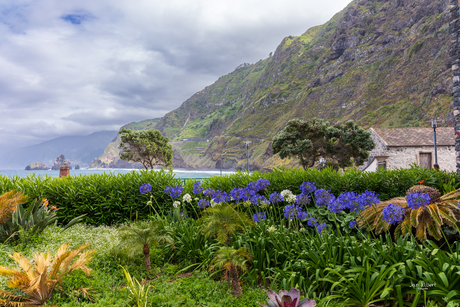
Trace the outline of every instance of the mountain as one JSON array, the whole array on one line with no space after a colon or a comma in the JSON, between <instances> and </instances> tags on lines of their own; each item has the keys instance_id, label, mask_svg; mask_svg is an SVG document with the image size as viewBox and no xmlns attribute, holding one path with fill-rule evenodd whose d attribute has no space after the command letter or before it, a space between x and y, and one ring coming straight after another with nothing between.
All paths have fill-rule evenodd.
<instances>
[{"instance_id":1,"label":"mountain","mask_svg":"<svg viewBox=\"0 0 460 307\"><path fill-rule=\"evenodd\" d=\"M110 143L117 135L117 131L100 131L84 136L66 136L57 138L34 145L25 147L3 154L0 158L0 167L4 169L23 169L31 163L40 162L50 166L52 165L56 158L62 154L74 164L80 164L80 166L88 165L96 157L100 156L104 151L106 144Z\"/></svg>"},{"instance_id":2,"label":"mountain","mask_svg":"<svg viewBox=\"0 0 460 307\"><path fill-rule=\"evenodd\" d=\"M294 161L282 161L271 153L271 140L291 118L303 118L318 117L334 122L352 119L365 127L428 127L430 119L435 116L446 125L452 123L452 114L448 111L452 100L452 83L451 60L449 56L449 2L444 0L355 0L325 24L310 29L299 37L287 36L269 57L254 64L242 64L231 73L220 78L214 83L186 100L179 108L168 113L154 126L172 140L176 159L182 167L201 168L219 168L222 159L224 168L244 168L246 164L246 141L250 141L249 150L251 169L266 169L286 164L293 165ZM190 141L191 138L204 138L210 141Z\"/></svg>"}]
</instances>

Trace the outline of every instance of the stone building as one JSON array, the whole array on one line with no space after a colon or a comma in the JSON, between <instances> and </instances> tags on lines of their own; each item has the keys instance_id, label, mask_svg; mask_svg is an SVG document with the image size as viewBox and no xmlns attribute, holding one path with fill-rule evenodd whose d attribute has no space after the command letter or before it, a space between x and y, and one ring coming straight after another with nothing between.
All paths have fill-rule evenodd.
<instances>
[{"instance_id":1,"label":"stone building","mask_svg":"<svg viewBox=\"0 0 460 307\"><path fill-rule=\"evenodd\" d=\"M380 167L390 170L400 168L410 168L411 164L417 164L424 168L432 168L435 161L433 128L407 128L387 129L371 128L370 133L376 144L375 149L370 152L369 160L365 165L360 168L364 171L375 171ZM455 135L453 127L436 127L437 149L437 160L441 170L456 171Z\"/></svg>"}]
</instances>

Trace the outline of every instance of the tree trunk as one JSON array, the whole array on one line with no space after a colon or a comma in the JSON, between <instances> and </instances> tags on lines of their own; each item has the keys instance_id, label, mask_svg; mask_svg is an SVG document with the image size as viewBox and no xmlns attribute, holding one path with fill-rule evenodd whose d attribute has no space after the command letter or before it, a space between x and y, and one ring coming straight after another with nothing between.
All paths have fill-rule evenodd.
<instances>
[{"instance_id":1,"label":"tree trunk","mask_svg":"<svg viewBox=\"0 0 460 307\"><path fill-rule=\"evenodd\" d=\"M150 254L150 249L148 245L146 243L143 248L145 267L148 270L152 269L151 268L151 264L150 257L149 252Z\"/></svg>"},{"instance_id":2,"label":"tree trunk","mask_svg":"<svg viewBox=\"0 0 460 307\"><path fill-rule=\"evenodd\" d=\"M233 293L235 296L239 296L242 292L241 285L240 287L239 281L239 277L237 269L233 264L230 264L230 274L232 281L233 289Z\"/></svg>"}]
</instances>

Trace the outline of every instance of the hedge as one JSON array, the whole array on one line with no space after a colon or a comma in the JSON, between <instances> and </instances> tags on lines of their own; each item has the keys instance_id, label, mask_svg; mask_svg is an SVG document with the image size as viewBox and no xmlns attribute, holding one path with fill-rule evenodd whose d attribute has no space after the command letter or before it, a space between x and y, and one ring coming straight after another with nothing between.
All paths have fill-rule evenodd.
<instances>
[{"instance_id":1,"label":"hedge","mask_svg":"<svg viewBox=\"0 0 460 307\"><path fill-rule=\"evenodd\" d=\"M141 170L123 174L103 174L72 176L63 178L31 176L25 177L12 177L0 176L0 190L1 194L13 189L22 191L32 199L37 198L47 198L51 204L59 208L58 213L61 222L65 222L79 215L86 214L85 222L92 225L115 224L144 217L156 211L162 214L169 213L173 201L169 196L165 195L164 190L166 186L184 185L184 193L192 194L194 179L184 180L175 177L174 173L165 170L157 171L149 171ZM351 169L342 173L327 168L322 170L312 169L305 170L299 169L293 169L289 170L279 169L266 173L256 172L249 174L245 172L238 172L228 175L212 177L202 180L202 187L229 192L236 187L244 187L250 182L254 182L261 178L268 179L270 183L267 193L279 192L287 188L296 194L300 193L300 186L303 182L310 181L315 182L317 187L327 189L337 196L342 192L351 191L361 193L367 190L376 192L382 200L405 195L407 189L423 180L426 185L438 188L441 192L445 189L444 185L450 185L455 188L460 185L460 174L417 168L372 172L361 172L355 169ZM144 183L149 183L153 186L151 194L140 194L139 187ZM150 195L153 196L153 207L145 204L150 200Z\"/></svg>"}]
</instances>

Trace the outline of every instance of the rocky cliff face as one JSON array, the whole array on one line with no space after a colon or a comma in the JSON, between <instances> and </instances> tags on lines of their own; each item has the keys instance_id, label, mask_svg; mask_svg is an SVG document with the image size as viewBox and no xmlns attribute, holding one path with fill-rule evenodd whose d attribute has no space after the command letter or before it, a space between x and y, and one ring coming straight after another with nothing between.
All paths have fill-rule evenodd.
<instances>
[{"instance_id":1,"label":"rocky cliff face","mask_svg":"<svg viewBox=\"0 0 460 307\"><path fill-rule=\"evenodd\" d=\"M40 162L35 162L30 164L25 167L25 170L48 170L51 168L46 165Z\"/></svg>"},{"instance_id":2,"label":"rocky cliff face","mask_svg":"<svg viewBox=\"0 0 460 307\"><path fill-rule=\"evenodd\" d=\"M178 142L174 150L188 167L218 167L222 155L225 161L224 165L235 168L246 168L246 150L245 141L251 141L249 149L250 163L255 168L269 168L295 162L282 161L271 153L270 140L292 118L318 117L332 121L354 120L365 127L427 127L432 116L445 125L452 124L452 116L448 109L452 99L451 61L449 55L449 0L359 0L351 3L327 23L310 29L299 37L288 36L282 41L273 55L252 65L243 65L191 97L177 109L165 115L155 126L165 135L175 141L197 137L207 138L211 142Z\"/></svg>"}]
</instances>

